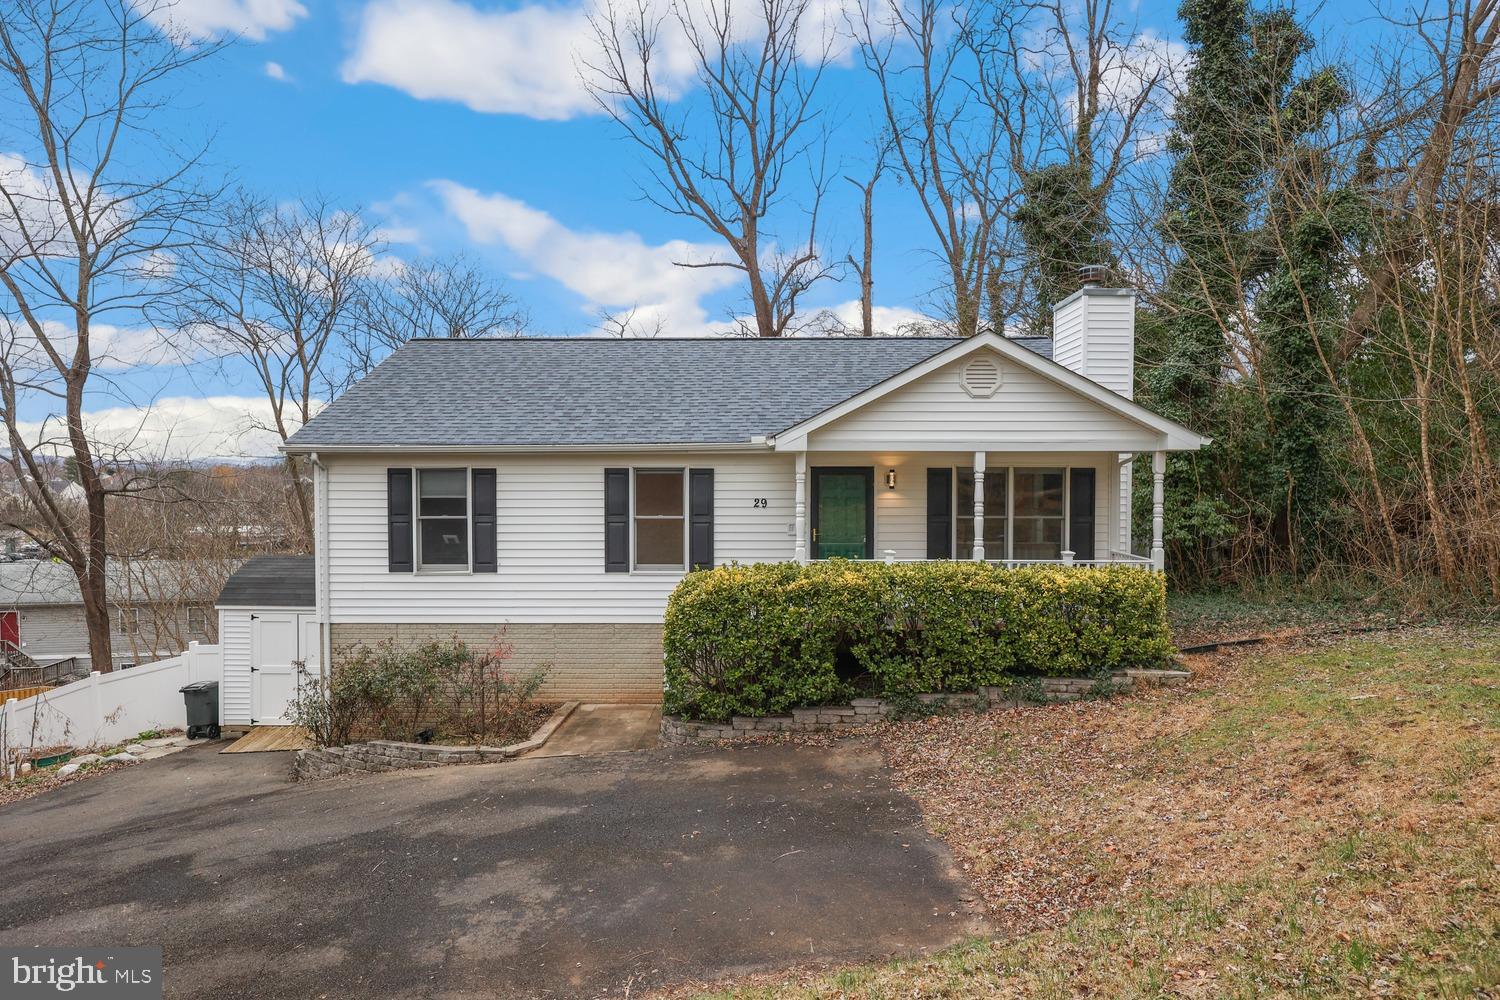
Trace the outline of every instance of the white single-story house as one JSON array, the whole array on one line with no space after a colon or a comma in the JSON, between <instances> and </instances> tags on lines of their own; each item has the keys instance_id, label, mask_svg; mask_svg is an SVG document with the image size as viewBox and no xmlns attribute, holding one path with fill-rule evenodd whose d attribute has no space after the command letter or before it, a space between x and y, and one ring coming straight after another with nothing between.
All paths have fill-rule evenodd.
<instances>
[{"instance_id":1,"label":"white single-story house","mask_svg":"<svg viewBox=\"0 0 1500 1000\"><path fill-rule=\"evenodd\" d=\"M661 628L667 596L692 566L837 557L898 560L975 559L1009 564L1134 562L1162 567L1161 480L1167 452L1200 448L1207 439L1132 402L1135 298L1129 290L1086 287L1057 305L1053 338L1012 339L988 333L971 338L616 339L544 338L414 341L405 345L293 435L284 450L311 460L317 507L312 599L292 612L313 622L284 627L329 663L348 644L451 636L510 645L515 665L548 664L550 697L645 702L661 698ZM1132 458L1149 452L1155 481L1155 526L1145 554L1132 554L1129 511ZM224 620L226 706L230 703L232 627ZM278 721L282 708L266 703L244 709L259 721Z\"/></svg>"}]
</instances>

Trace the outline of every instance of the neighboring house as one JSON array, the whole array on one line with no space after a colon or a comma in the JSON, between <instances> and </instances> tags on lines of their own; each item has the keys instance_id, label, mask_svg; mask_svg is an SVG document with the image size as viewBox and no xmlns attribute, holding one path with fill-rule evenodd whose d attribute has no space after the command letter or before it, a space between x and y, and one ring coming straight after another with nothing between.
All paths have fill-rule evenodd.
<instances>
[{"instance_id":1,"label":"neighboring house","mask_svg":"<svg viewBox=\"0 0 1500 1000\"><path fill-rule=\"evenodd\" d=\"M690 566L832 557L905 560L961 558L1010 563L1161 563L1161 479L1166 452L1200 448L1207 439L1132 402L1135 300L1131 291L1086 287L1057 306L1053 339L842 338L645 340L571 339L421 340L406 344L289 439L285 451L310 457L316 484L315 626L324 652L356 642L456 636L487 644L502 630L517 666L549 664L548 693L554 697L654 701L661 696L661 626L666 598ZM1153 537L1133 556L1129 520L1131 457L1150 452L1157 507ZM272 721L285 713L269 704L226 705L225 716Z\"/></svg>"},{"instance_id":2,"label":"neighboring house","mask_svg":"<svg viewBox=\"0 0 1500 1000\"><path fill-rule=\"evenodd\" d=\"M194 576L164 561L125 564L111 561L108 571L107 592L110 608L113 666L151 662L180 653L190 640L214 641L218 622L213 613L213 594L191 594L191 585L179 582ZM83 670L90 667L89 635L76 577L67 565L49 560L0 561L0 657L6 649L15 649L42 666L76 657Z\"/></svg>"}]
</instances>

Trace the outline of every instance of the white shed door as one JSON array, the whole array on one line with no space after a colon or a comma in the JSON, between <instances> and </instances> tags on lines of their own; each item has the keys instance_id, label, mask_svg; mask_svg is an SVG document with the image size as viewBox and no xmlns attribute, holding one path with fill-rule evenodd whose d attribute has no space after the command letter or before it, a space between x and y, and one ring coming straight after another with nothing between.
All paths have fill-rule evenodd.
<instances>
[{"instance_id":1,"label":"white shed door","mask_svg":"<svg viewBox=\"0 0 1500 1000\"><path fill-rule=\"evenodd\" d=\"M285 724L289 722L289 706L297 691L298 677L298 661L305 661L310 672L317 673L316 618L291 612L257 612L251 620L252 721L257 724Z\"/></svg>"}]
</instances>

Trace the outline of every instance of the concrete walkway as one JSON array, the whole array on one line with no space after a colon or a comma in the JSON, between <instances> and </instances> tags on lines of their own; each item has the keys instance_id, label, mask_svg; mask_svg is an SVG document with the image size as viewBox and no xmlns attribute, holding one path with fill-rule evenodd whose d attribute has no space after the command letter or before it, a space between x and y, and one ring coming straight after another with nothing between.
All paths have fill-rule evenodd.
<instances>
[{"instance_id":1,"label":"concrete walkway","mask_svg":"<svg viewBox=\"0 0 1500 1000\"><path fill-rule=\"evenodd\" d=\"M649 749L658 746L661 711L660 706L609 704L582 704L576 708L542 747L527 756L546 757L595 754L619 751Z\"/></svg>"}]
</instances>

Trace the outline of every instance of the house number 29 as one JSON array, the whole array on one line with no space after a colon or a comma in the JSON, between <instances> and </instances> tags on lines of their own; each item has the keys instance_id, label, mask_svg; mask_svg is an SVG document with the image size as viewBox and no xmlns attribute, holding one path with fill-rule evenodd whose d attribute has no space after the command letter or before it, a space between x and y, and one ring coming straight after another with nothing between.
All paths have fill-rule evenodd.
<instances>
[{"instance_id":1,"label":"house number 29","mask_svg":"<svg viewBox=\"0 0 1500 1000\"><path fill-rule=\"evenodd\" d=\"M753 498L752 503L754 508L768 508L768 502L767 498Z\"/></svg>"}]
</instances>

